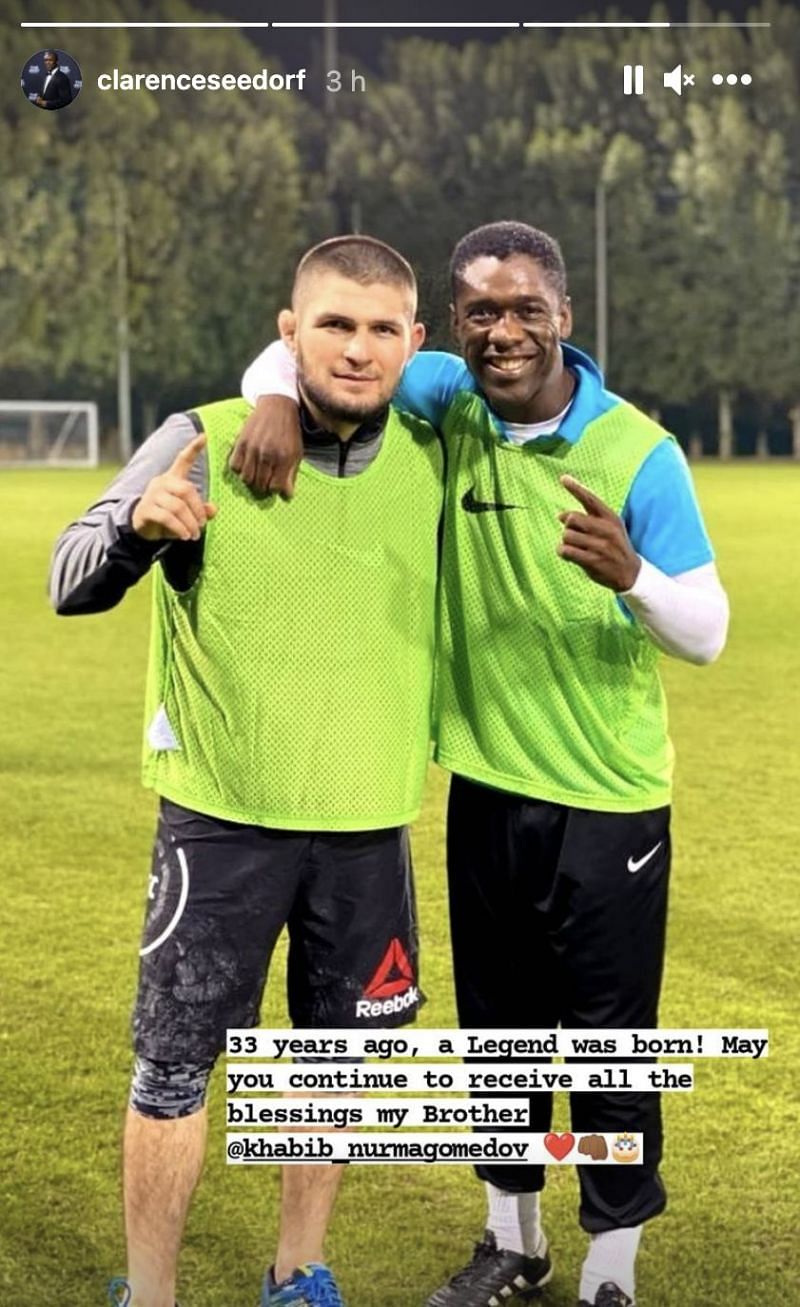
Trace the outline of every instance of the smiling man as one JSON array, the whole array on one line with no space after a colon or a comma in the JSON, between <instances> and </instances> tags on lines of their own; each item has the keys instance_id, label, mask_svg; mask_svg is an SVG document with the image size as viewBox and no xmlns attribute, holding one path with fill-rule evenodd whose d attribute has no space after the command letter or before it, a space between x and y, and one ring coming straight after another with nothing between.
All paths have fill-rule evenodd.
<instances>
[{"instance_id":1,"label":"smiling man","mask_svg":"<svg viewBox=\"0 0 800 1307\"><path fill-rule=\"evenodd\" d=\"M575 390L576 378L564 363L560 342L572 333L572 316L564 275L556 253L541 240L538 245L540 256L533 268L529 256L521 252L501 258L488 252L471 257L470 249L496 248L497 241L488 242L475 232L458 246L452 261L453 293L453 328L461 346L465 362L486 396L508 424L526 429L532 422L553 420L553 414L563 412Z\"/></svg>"},{"instance_id":2,"label":"smiling man","mask_svg":"<svg viewBox=\"0 0 800 1307\"><path fill-rule=\"evenodd\" d=\"M206 1132L205 1088L229 1028L257 1025L266 971L279 932L289 924L288 1002L294 1025L324 1028L395 1026L414 1019L421 1000L417 982L417 938L407 825L418 814L429 754L438 532L443 492L442 445L429 425L389 407L404 365L422 340L413 271L396 250L362 236L334 239L312 249L298 265L290 308L279 314L280 332L297 361L303 404L302 506L249 494L228 467L229 453L249 407L237 398L171 417L148 439L108 490L57 542L51 575L51 600L62 615L111 609L156 561L143 780L161 796L133 1024L136 1057L125 1136L125 1199L129 1276L115 1287L133 1307L173 1307L178 1254L188 1207L202 1167ZM339 1290L323 1259L323 1242L343 1168L294 1165L284 1169L278 1251L262 1287L262 1307L342 1307Z\"/></svg>"},{"instance_id":3,"label":"smiling man","mask_svg":"<svg viewBox=\"0 0 800 1307\"><path fill-rule=\"evenodd\" d=\"M593 360L565 343L572 324L563 257L555 239L527 224L500 221L470 232L457 244L451 260L453 330L464 357L420 353L406 370L397 400L441 429L448 453L435 733L437 761L453 772L448 811L447 849L452 939L459 1020L474 1028L648 1028L656 1025L664 951L670 850L671 748L657 663L661 650L694 663L711 662L725 644L728 610L686 463L671 436L633 406L607 390ZM663 1143L657 1094L572 1094L572 1130L644 1132L643 1166L580 1166L580 1222L591 1238L580 1279L580 1307L630 1307L634 1300L634 1264L643 1223L660 1213L667 1200L657 1171ZM487 1230L471 1262L430 1297L426 1307L492 1307L541 1288L553 1274L538 1210L544 1167L478 1167L488 1192ZM295 424L283 430L277 455L268 448L285 411L286 399L261 401L236 450L237 465L252 467L257 449L262 482L289 491L286 467L299 453ZM243 385L248 396L295 393L284 350L274 345L249 370ZM531 1129L550 1129L551 1098L539 1093L531 1099Z\"/></svg>"}]
</instances>

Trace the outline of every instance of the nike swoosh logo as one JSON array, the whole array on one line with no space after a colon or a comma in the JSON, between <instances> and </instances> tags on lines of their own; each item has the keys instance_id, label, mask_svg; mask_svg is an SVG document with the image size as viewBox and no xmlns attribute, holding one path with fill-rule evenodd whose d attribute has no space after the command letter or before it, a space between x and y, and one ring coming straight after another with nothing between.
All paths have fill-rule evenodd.
<instances>
[{"instance_id":1,"label":"nike swoosh logo","mask_svg":"<svg viewBox=\"0 0 800 1307\"><path fill-rule=\"evenodd\" d=\"M663 841L660 840L648 853L638 860L629 857L627 863L627 870L631 873L636 873L652 858L661 846Z\"/></svg>"},{"instance_id":2,"label":"nike swoosh logo","mask_svg":"<svg viewBox=\"0 0 800 1307\"><path fill-rule=\"evenodd\" d=\"M494 512L500 512L519 508L520 506L511 504L507 504L500 502L495 502L476 500L474 492L475 487L471 486L467 492L463 495L461 502L462 507L469 513Z\"/></svg>"}]
</instances>

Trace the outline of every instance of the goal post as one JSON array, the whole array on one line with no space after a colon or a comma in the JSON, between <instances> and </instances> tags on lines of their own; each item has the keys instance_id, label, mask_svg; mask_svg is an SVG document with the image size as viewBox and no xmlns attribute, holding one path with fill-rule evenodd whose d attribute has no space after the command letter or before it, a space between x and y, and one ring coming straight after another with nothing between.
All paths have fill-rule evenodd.
<instances>
[{"instance_id":1,"label":"goal post","mask_svg":"<svg viewBox=\"0 0 800 1307\"><path fill-rule=\"evenodd\" d=\"M44 467L61 468L93 468L99 465L99 430L97 405L93 402L2 400L0 404L0 469Z\"/></svg>"}]
</instances>

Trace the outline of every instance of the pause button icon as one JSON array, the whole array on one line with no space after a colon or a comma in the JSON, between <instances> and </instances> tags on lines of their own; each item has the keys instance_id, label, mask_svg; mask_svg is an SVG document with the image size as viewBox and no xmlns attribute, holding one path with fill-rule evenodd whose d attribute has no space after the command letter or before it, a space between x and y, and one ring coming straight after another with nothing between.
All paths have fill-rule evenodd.
<instances>
[{"instance_id":1,"label":"pause button icon","mask_svg":"<svg viewBox=\"0 0 800 1307\"><path fill-rule=\"evenodd\" d=\"M624 65L623 91L625 95L629 95L633 94L640 95L644 94L644 65Z\"/></svg>"}]
</instances>

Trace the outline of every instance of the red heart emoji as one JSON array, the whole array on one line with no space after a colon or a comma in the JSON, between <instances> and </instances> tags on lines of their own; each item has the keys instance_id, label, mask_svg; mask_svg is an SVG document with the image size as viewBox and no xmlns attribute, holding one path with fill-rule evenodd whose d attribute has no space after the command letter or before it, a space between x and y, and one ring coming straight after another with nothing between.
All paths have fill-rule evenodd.
<instances>
[{"instance_id":1,"label":"red heart emoji","mask_svg":"<svg viewBox=\"0 0 800 1307\"><path fill-rule=\"evenodd\" d=\"M563 1160L569 1153L572 1149L575 1143L575 1138L572 1133L566 1132L560 1134L552 1133L545 1134L544 1141L544 1145L547 1151L558 1161Z\"/></svg>"}]
</instances>

